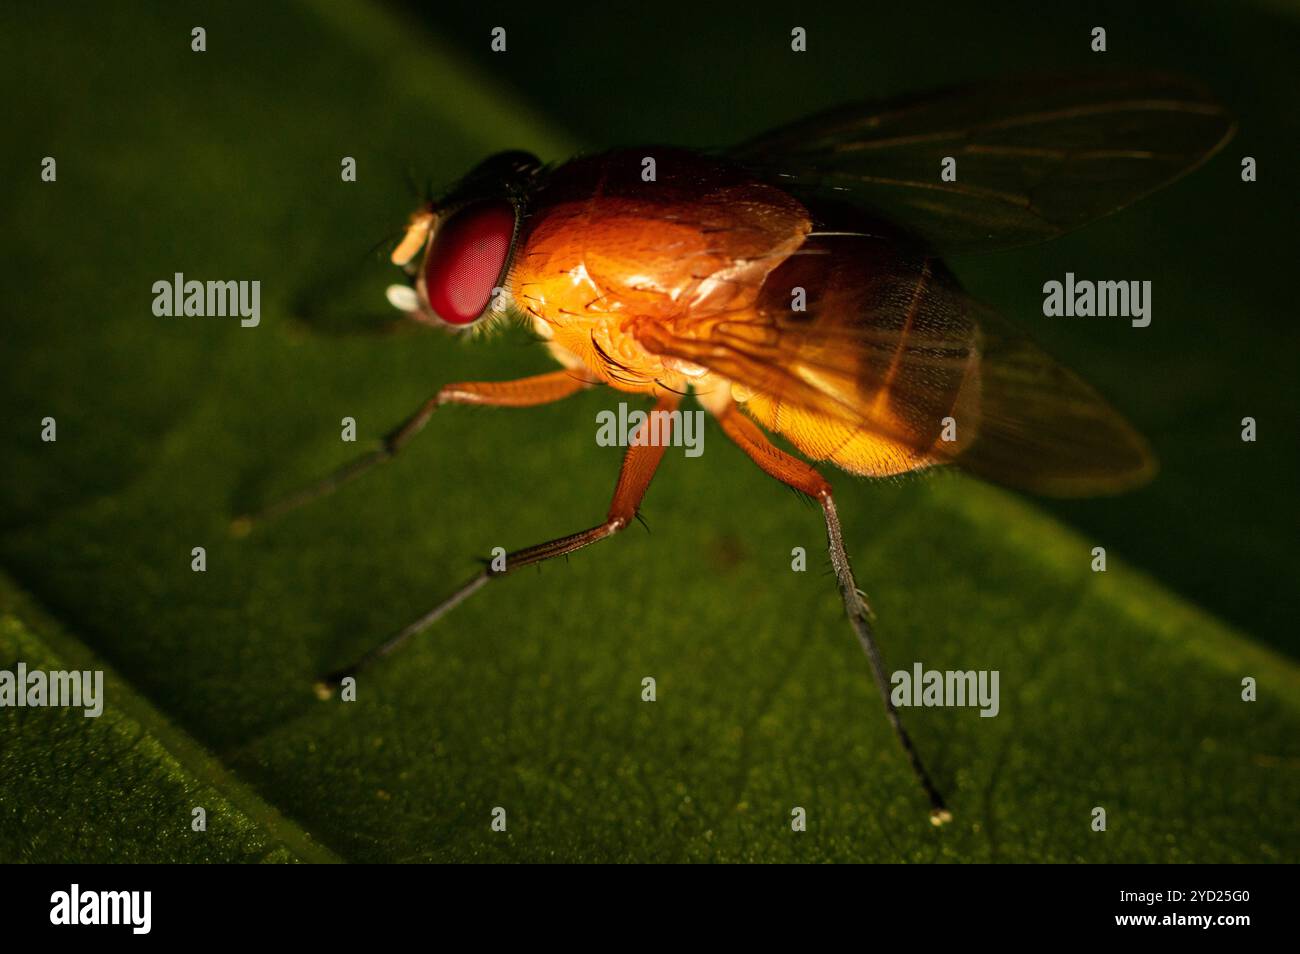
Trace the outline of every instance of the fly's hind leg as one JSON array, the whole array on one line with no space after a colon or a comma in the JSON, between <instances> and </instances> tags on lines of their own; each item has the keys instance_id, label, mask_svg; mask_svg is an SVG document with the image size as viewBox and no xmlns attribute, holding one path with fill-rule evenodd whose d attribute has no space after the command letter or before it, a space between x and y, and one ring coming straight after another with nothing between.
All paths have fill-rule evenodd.
<instances>
[{"instance_id":1,"label":"fly's hind leg","mask_svg":"<svg viewBox=\"0 0 1300 954\"><path fill-rule=\"evenodd\" d=\"M869 609L855 581L843 541L843 537L829 482L811 466L774 446L758 426L742 413L735 404L730 404L718 414L718 420L725 433L764 471L778 480L818 501L823 510L828 536L828 547L839 590L851 625L868 659L890 723L931 805L931 822L937 826L951 820L951 815L919 756L891 698L889 677L874 637Z\"/></svg>"},{"instance_id":2,"label":"fly's hind leg","mask_svg":"<svg viewBox=\"0 0 1300 954\"><path fill-rule=\"evenodd\" d=\"M273 503L259 511L235 518L231 525L231 533L237 536L246 535L255 524L274 518L333 492L379 464L391 459L423 428L438 407L447 404L478 405L502 407L531 407L558 401L590 386L590 382L583 380L566 369L506 382L465 382L444 386L403 422L383 437L378 447L347 463L317 482Z\"/></svg>"},{"instance_id":3,"label":"fly's hind leg","mask_svg":"<svg viewBox=\"0 0 1300 954\"><path fill-rule=\"evenodd\" d=\"M656 430L653 423L657 418L653 416L638 428L638 436L625 455L606 520L595 527L523 549L506 555L503 569L485 568L437 605L393 636L366 653L351 665L326 675L317 686L317 694L326 699L333 686L377 660L395 652L412 637L430 626L491 581L520 569L568 554L614 535L632 522L665 452L669 434L668 425ZM652 413L660 417L676 409L680 399L675 393L659 399ZM651 435L656 433L661 438L651 444Z\"/></svg>"}]
</instances>

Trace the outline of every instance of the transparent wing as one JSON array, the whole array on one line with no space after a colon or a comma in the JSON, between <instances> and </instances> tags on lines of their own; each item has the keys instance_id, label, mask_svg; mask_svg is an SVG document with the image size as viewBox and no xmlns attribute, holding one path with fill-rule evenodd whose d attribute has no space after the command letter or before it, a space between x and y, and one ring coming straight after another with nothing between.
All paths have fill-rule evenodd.
<instances>
[{"instance_id":1,"label":"transparent wing","mask_svg":"<svg viewBox=\"0 0 1300 954\"><path fill-rule=\"evenodd\" d=\"M1219 150L1231 138L1236 126L1224 107L1194 81L1155 72L1070 76L1029 76L838 109L770 132L730 150L729 155L796 194L813 194L847 200L907 229L941 253L987 251L1046 241L1115 211L1191 171ZM956 181L946 182L939 177L944 157L956 159Z\"/></svg>"},{"instance_id":2,"label":"transparent wing","mask_svg":"<svg viewBox=\"0 0 1300 954\"><path fill-rule=\"evenodd\" d=\"M753 307L700 318L694 324L672 328L656 323L637 332L649 350L706 367L732 384L733 394L759 423L782 434L813 460L830 461L850 473L884 476L950 462L996 482L1042 494L1068 496L1116 492L1145 481L1154 471L1154 460L1144 440L1097 392L993 313L970 299L940 262L921 251L863 237L812 237L802 250L773 271ZM799 288L806 293L805 311L792 307Z\"/></svg>"},{"instance_id":3,"label":"transparent wing","mask_svg":"<svg viewBox=\"0 0 1300 954\"><path fill-rule=\"evenodd\" d=\"M978 306L974 314L981 331L979 422L975 439L954 458L962 468L995 482L1048 496L1073 497L1122 492L1147 482L1156 474L1156 460L1145 438L1089 384L1047 354L989 308Z\"/></svg>"}]
</instances>

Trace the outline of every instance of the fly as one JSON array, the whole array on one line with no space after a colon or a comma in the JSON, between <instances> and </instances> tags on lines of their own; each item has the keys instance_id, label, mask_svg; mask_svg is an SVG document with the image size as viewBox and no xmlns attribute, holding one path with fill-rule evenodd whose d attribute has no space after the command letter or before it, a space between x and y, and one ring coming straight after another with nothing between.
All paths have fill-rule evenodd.
<instances>
[{"instance_id":1,"label":"fly","mask_svg":"<svg viewBox=\"0 0 1300 954\"><path fill-rule=\"evenodd\" d=\"M1122 492L1151 478L1156 463L1146 442L1095 390L962 290L943 257L1048 241L1117 210L1194 169L1220 149L1236 129L1226 110L1192 82L1158 73L1024 78L848 107L798 122L718 153L666 148L621 149L547 166L526 152L505 152L485 160L440 200L418 208L391 257L409 280L388 297L417 321L465 332L511 314L535 329L561 368L516 381L448 383L367 453L310 487L234 524L238 531L330 492L400 452L444 404L537 407L599 385L647 397L669 418L689 392L759 468L820 504L840 596L884 702L887 717L929 801L934 825L952 818L891 701L889 678L873 635L873 617L851 569L830 483L808 461L830 464L850 474L879 478L951 463L988 480L1042 495L1075 496ZM522 549L478 573L430 611L324 682L335 683L394 651L496 578L610 538L632 522L663 455L664 444L632 440L604 520L593 527ZM782 434L807 460L776 448L767 434ZM952 159L959 173L949 182L939 171Z\"/></svg>"}]
</instances>

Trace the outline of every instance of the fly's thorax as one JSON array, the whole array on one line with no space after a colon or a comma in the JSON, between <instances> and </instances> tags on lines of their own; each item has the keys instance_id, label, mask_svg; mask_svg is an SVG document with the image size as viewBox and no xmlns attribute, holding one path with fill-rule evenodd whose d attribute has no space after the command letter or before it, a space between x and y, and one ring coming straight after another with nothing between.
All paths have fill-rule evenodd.
<instances>
[{"instance_id":1,"label":"fly's thorax","mask_svg":"<svg viewBox=\"0 0 1300 954\"><path fill-rule=\"evenodd\" d=\"M603 381L625 390L652 390L657 383L683 390L704 371L686 361L679 367L643 346L637 328L655 322L689 335L692 323L717 313L751 306L768 274L802 244L812 224L806 209L789 194L758 181L731 163L680 150L646 147L575 160L554 171L532 200L509 284L515 304L545 324L554 352L579 361ZM654 181L641 177L646 155L657 159Z\"/></svg>"},{"instance_id":2,"label":"fly's thorax","mask_svg":"<svg viewBox=\"0 0 1300 954\"><path fill-rule=\"evenodd\" d=\"M757 180L731 163L682 150L644 147L575 160L554 171L532 199L513 274L520 301L556 325L590 313L674 321L694 311L714 311L750 304L767 274L802 243L812 224L805 207L788 194ZM642 179L644 157L657 159L655 179Z\"/></svg>"}]
</instances>

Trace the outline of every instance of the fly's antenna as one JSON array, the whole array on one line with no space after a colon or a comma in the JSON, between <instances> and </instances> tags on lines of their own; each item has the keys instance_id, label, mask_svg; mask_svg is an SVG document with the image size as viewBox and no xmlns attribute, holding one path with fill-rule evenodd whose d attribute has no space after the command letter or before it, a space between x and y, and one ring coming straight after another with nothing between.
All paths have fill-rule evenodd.
<instances>
[{"instance_id":1,"label":"fly's antenna","mask_svg":"<svg viewBox=\"0 0 1300 954\"><path fill-rule=\"evenodd\" d=\"M388 233L368 249L364 257L368 259L375 257L378 253L390 250L401 238L405 232L405 227Z\"/></svg>"},{"instance_id":2,"label":"fly's antenna","mask_svg":"<svg viewBox=\"0 0 1300 954\"><path fill-rule=\"evenodd\" d=\"M418 200L425 200L427 197L427 186L422 186L413 168L408 164L404 169L403 179L410 195Z\"/></svg>"}]
</instances>

